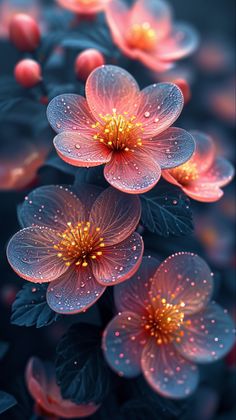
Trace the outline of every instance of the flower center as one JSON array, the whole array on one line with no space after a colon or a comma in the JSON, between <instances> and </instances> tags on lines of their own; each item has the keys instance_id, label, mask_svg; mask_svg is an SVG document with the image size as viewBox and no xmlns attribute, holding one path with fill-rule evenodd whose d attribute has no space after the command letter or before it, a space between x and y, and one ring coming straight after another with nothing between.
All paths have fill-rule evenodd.
<instances>
[{"instance_id":1,"label":"flower center","mask_svg":"<svg viewBox=\"0 0 236 420\"><path fill-rule=\"evenodd\" d=\"M113 113L104 115L101 114L99 115L103 123L98 122L92 125L92 129L96 129L96 133L93 137L94 139L99 141L107 146L113 150L135 151L133 149L142 145L142 141L141 136L143 130L142 127L142 123L135 122L136 117L134 116L129 117L128 113L124 112L124 114L117 114L115 109L113 109Z\"/></svg>"},{"instance_id":2,"label":"flower center","mask_svg":"<svg viewBox=\"0 0 236 420\"><path fill-rule=\"evenodd\" d=\"M58 236L60 238L60 242L53 247L58 251L57 256L65 261L65 265L69 266L73 263L77 266L81 265L85 268L88 264L90 259L95 259L103 254L101 250L105 245L103 239L99 234L101 228L92 226L89 222L84 222L82 221L73 226L71 222L67 222L67 229L63 233L59 233Z\"/></svg>"},{"instance_id":3,"label":"flower center","mask_svg":"<svg viewBox=\"0 0 236 420\"><path fill-rule=\"evenodd\" d=\"M169 171L172 176L182 185L186 185L198 179L199 176L196 163L192 162L187 162L182 165L178 167L174 168Z\"/></svg>"},{"instance_id":4,"label":"flower center","mask_svg":"<svg viewBox=\"0 0 236 420\"><path fill-rule=\"evenodd\" d=\"M150 304L147 308L148 314L144 319L144 328L150 335L150 336L155 338L158 345L164 344L168 344L174 340L179 341L179 340L183 333L180 329L181 325L183 324L184 316L182 309L185 305L183 302L181 304L177 305L170 304L165 301L167 300L162 298L160 307L155 309Z\"/></svg>"},{"instance_id":5,"label":"flower center","mask_svg":"<svg viewBox=\"0 0 236 420\"><path fill-rule=\"evenodd\" d=\"M130 47L140 49L145 51L149 51L154 49L156 45L157 40L157 36L156 32L151 26L149 22L143 22L145 23L137 24L137 23L132 25L129 29L127 35L127 43L128 43Z\"/></svg>"}]
</instances>

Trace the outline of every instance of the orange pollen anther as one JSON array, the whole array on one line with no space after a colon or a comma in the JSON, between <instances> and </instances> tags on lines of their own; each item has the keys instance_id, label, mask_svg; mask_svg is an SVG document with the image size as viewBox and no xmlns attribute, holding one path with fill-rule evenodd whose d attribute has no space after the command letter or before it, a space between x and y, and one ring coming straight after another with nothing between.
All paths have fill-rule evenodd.
<instances>
[{"instance_id":1,"label":"orange pollen anther","mask_svg":"<svg viewBox=\"0 0 236 420\"><path fill-rule=\"evenodd\" d=\"M55 246L54 244L54 249L57 250L57 256L64 261L66 266L69 266L74 263L76 267L77 266L87 267L90 259L93 260L102 255L102 251L101 250L105 245L103 241L103 238L99 236L100 228L92 226L90 222L83 222L83 221L74 225L70 222L67 223L67 229L62 233L57 233L60 240Z\"/></svg>"},{"instance_id":2,"label":"orange pollen anther","mask_svg":"<svg viewBox=\"0 0 236 420\"><path fill-rule=\"evenodd\" d=\"M199 176L197 167L196 163L192 162L187 162L182 165L177 167L170 170L169 171L172 176L182 185L186 185L198 179Z\"/></svg>"},{"instance_id":3,"label":"orange pollen anther","mask_svg":"<svg viewBox=\"0 0 236 420\"><path fill-rule=\"evenodd\" d=\"M183 302L181 304L175 305L167 303L165 299L162 299L159 306L155 309L150 305L146 308L148 315L142 318L144 319L143 326L146 331L150 336L155 338L158 345L167 344L173 341L180 341L183 331L181 331L181 326L183 325L184 319L183 307L185 306Z\"/></svg>"},{"instance_id":4,"label":"orange pollen anther","mask_svg":"<svg viewBox=\"0 0 236 420\"><path fill-rule=\"evenodd\" d=\"M126 152L130 151L134 151L135 148L142 146L142 141L141 136L143 131L142 124L143 123L135 122L136 116L130 116L124 111L124 115L116 113L116 109L113 109L113 113L104 115L100 114L99 116L103 122L98 122L92 125L92 128L96 130L96 134L92 137L96 140L99 141L107 146L113 150L121 150Z\"/></svg>"},{"instance_id":5,"label":"orange pollen anther","mask_svg":"<svg viewBox=\"0 0 236 420\"><path fill-rule=\"evenodd\" d=\"M128 31L126 36L127 42L130 47L140 49L144 51L149 51L154 50L157 42L157 36L156 32L151 26L149 22L144 22L142 23L136 23L131 26Z\"/></svg>"}]
</instances>

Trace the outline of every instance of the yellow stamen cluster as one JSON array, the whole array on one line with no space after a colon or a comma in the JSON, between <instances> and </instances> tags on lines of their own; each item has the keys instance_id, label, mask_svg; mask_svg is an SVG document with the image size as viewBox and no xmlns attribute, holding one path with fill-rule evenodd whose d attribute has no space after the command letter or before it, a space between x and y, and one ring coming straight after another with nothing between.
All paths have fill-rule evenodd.
<instances>
[{"instance_id":1,"label":"yellow stamen cluster","mask_svg":"<svg viewBox=\"0 0 236 420\"><path fill-rule=\"evenodd\" d=\"M186 185L198 179L199 176L197 167L196 163L192 162L187 162L182 165L178 167L174 168L170 170L170 174L181 184Z\"/></svg>"},{"instance_id":2,"label":"yellow stamen cluster","mask_svg":"<svg viewBox=\"0 0 236 420\"><path fill-rule=\"evenodd\" d=\"M174 340L178 342L183 334L183 333L180 329L183 323L184 319L183 307L185 306L184 303L178 305L174 305L166 302L166 299L161 299L160 304L155 310L150 304L147 308L148 315L143 317L144 323L143 325L145 330L150 334L150 336L155 338L158 345L164 344L168 344Z\"/></svg>"},{"instance_id":3,"label":"yellow stamen cluster","mask_svg":"<svg viewBox=\"0 0 236 420\"><path fill-rule=\"evenodd\" d=\"M124 115L116 113L116 109L113 109L112 114L108 114L104 115L100 114L99 116L103 122L97 122L91 126L96 130L96 134L93 137L94 139L99 141L107 146L113 150L132 151L137 147L142 146L142 142L141 135L143 130L141 122L135 122L136 117L134 116L129 117L127 112L124 112Z\"/></svg>"},{"instance_id":4,"label":"yellow stamen cluster","mask_svg":"<svg viewBox=\"0 0 236 420\"><path fill-rule=\"evenodd\" d=\"M91 226L91 222L84 222L82 221L73 226L71 222L67 222L67 229L62 233L58 234L60 240L58 244L54 245L54 249L57 250L57 256L64 261L66 266L69 266L74 263L76 266L80 266L87 267L89 262L89 258L93 260L102 255L102 249L105 245L103 241L103 238L99 236L100 228Z\"/></svg>"},{"instance_id":5,"label":"yellow stamen cluster","mask_svg":"<svg viewBox=\"0 0 236 420\"><path fill-rule=\"evenodd\" d=\"M157 36L156 32L151 26L149 22L146 22L138 24L138 23L133 24L129 29L127 35L127 43L128 43L130 47L140 49L144 51L149 51L154 49L156 45L157 41Z\"/></svg>"}]
</instances>

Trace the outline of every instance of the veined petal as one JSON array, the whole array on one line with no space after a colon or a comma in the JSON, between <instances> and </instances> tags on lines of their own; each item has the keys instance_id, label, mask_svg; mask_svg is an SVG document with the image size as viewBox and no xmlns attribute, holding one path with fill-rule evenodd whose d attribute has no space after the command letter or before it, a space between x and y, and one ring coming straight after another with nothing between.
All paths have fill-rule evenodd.
<instances>
[{"instance_id":1,"label":"veined petal","mask_svg":"<svg viewBox=\"0 0 236 420\"><path fill-rule=\"evenodd\" d=\"M195 143L193 138L191 134L181 128L171 127L153 138L149 139L145 139L143 142L143 147L162 168L172 168L180 165L189 160L193 153L195 148Z\"/></svg>"},{"instance_id":2,"label":"veined petal","mask_svg":"<svg viewBox=\"0 0 236 420\"><path fill-rule=\"evenodd\" d=\"M129 237L134 231L139 221L141 213L141 206L139 197L135 196L129 196L110 187L103 191L97 198L92 207L89 220L94 226L98 226L100 229L100 234L104 239L105 246L107 246L119 243Z\"/></svg>"},{"instance_id":3,"label":"veined petal","mask_svg":"<svg viewBox=\"0 0 236 420\"><path fill-rule=\"evenodd\" d=\"M57 135L54 139L54 145L59 156L65 161L70 164L75 166L84 167L97 166L105 163L109 161L111 156L111 150L103 144L98 141L93 139L91 135L87 137L78 133L70 132L65 131Z\"/></svg>"},{"instance_id":4,"label":"veined petal","mask_svg":"<svg viewBox=\"0 0 236 420\"><path fill-rule=\"evenodd\" d=\"M182 253L174 254L168 258L160 265L153 278L151 289L151 296L154 305L158 303L159 298L166 299L167 303L174 304L183 304L183 312L186 314L191 314L200 310L206 306L212 296L213 288L213 279L212 274L207 264L198 256L194 254L185 252L180 252Z\"/></svg>"},{"instance_id":5,"label":"veined petal","mask_svg":"<svg viewBox=\"0 0 236 420\"><path fill-rule=\"evenodd\" d=\"M86 95L89 106L96 119L100 119L101 115L113 114L113 110L116 110L117 115L127 113L132 116L136 114L139 103L139 88L134 78L125 70L119 67L109 65L102 66L94 70L87 79L86 88Z\"/></svg>"},{"instance_id":6,"label":"veined petal","mask_svg":"<svg viewBox=\"0 0 236 420\"><path fill-rule=\"evenodd\" d=\"M215 361L225 356L230 350L235 342L234 325L230 316L218 305L213 302L211 302L205 309L195 314L188 317L182 329L184 333L179 343L175 343L175 347L180 351L183 356L192 361L199 363L207 363Z\"/></svg>"},{"instance_id":7,"label":"veined petal","mask_svg":"<svg viewBox=\"0 0 236 420\"><path fill-rule=\"evenodd\" d=\"M178 24L173 27L172 31L167 38L161 41L158 46L157 51L158 56L160 60L164 61L168 61L168 62L180 59L188 55L194 51L197 47L198 43L198 36L196 32L192 27L185 24Z\"/></svg>"},{"instance_id":8,"label":"veined petal","mask_svg":"<svg viewBox=\"0 0 236 420\"><path fill-rule=\"evenodd\" d=\"M86 134L91 132L91 127L95 121L85 98L79 95L73 94L64 94L55 97L51 101L48 106L47 111L47 117L50 124L54 130L58 133L65 131L73 131L78 132L82 134Z\"/></svg>"},{"instance_id":9,"label":"veined petal","mask_svg":"<svg viewBox=\"0 0 236 420\"><path fill-rule=\"evenodd\" d=\"M143 131L142 138L148 138L153 137L162 132L172 125L180 115L184 104L184 99L181 90L175 85L171 83L160 83L151 85L142 90L140 94L141 98L137 117L137 121L142 122Z\"/></svg>"},{"instance_id":10,"label":"veined petal","mask_svg":"<svg viewBox=\"0 0 236 420\"><path fill-rule=\"evenodd\" d=\"M146 337L143 332L141 326L141 318L132 312L124 312L119 314L109 323L104 332L103 337L103 349L106 360L110 367L117 372L120 376L135 377L141 373L140 362L142 350L146 342Z\"/></svg>"},{"instance_id":11,"label":"veined petal","mask_svg":"<svg viewBox=\"0 0 236 420\"><path fill-rule=\"evenodd\" d=\"M67 314L74 314L85 311L97 301L104 292L106 288L98 283L94 277L90 266L87 267L69 268L67 272L55 281L47 288L47 302L51 309L58 313Z\"/></svg>"},{"instance_id":12,"label":"veined petal","mask_svg":"<svg viewBox=\"0 0 236 420\"><path fill-rule=\"evenodd\" d=\"M150 302L149 294L150 290L151 281L153 276L156 271L159 264L158 260L156 258L149 256L144 256L141 265L137 271L129 281L120 284L114 288L114 292L115 304L118 311L127 311L131 310L135 313L141 314L146 313L146 307Z\"/></svg>"},{"instance_id":13,"label":"veined petal","mask_svg":"<svg viewBox=\"0 0 236 420\"><path fill-rule=\"evenodd\" d=\"M85 210L84 206L79 199L73 192L66 188L59 186L51 185L53 186L42 186L32 191L26 198L19 211L19 217L23 227L32 226L40 226L52 228L56 230L62 231L67 228L67 222L75 223L85 219Z\"/></svg>"},{"instance_id":14,"label":"veined petal","mask_svg":"<svg viewBox=\"0 0 236 420\"><path fill-rule=\"evenodd\" d=\"M68 269L64 261L57 256L58 251L53 246L58 243L57 231L44 227L28 227L16 233L11 239L7 248L7 257L10 264L16 273L24 279L37 283L49 282L56 279Z\"/></svg>"},{"instance_id":15,"label":"veined petal","mask_svg":"<svg viewBox=\"0 0 236 420\"><path fill-rule=\"evenodd\" d=\"M137 194L146 192L155 186L160 178L161 174L161 168L148 154L135 151L136 152L120 152L113 155L110 162L104 167L104 175L107 181L114 187L130 194Z\"/></svg>"},{"instance_id":16,"label":"veined petal","mask_svg":"<svg viewBox=\"0 0 236 420\"><path fill-rule=\"evenodd\" d=\"M143 350L141 361L142 370L146 379L151 387L157 392L163 396L166 397L178 399L185 398L194 392L198 384L199 378L197 367L187 360L183 358L177 350L171 344L161 345L156 344L155 340L149 340L148 343Z\"/></svg>"},{"instance_id":17,"label":"veined petal","mask_svg":"<svg viewBox=\"0 0 236 420\"><path fill-rule=\"evenodd\" d=\"M123 241L115 245L108 247L103 248L102 255L98 261L94 260L92 268L94 276L100 284L104 286L108 286L115 285L124 281L129 278L135 273L139 266L141 262L143 253L143 242L141 237L138 233L134 232L132 235Z\"/></svg>"}]
</instances>

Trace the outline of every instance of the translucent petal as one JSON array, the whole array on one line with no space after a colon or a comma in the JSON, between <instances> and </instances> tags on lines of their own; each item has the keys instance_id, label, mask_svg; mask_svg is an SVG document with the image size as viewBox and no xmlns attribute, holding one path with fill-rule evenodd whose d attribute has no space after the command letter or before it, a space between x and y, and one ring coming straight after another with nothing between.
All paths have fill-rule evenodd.
<instances>
[{"instance_id":1,"label":"translucent petal","mask_svg":"<svg viewBox=\"0 0 236 420\"><path fill-rule=\"evenodd\" d=\"M91 73L87 80L86 87L86 95L89 106L96 119L99 119L99 115L113 114L113 110L115 109L117 114L123 114L126 112L132 116L137 112L139 101L139 88L134 78L125 70L119 67L107 65L98 68Z\"/></svg>"},{"instance_id":2,"label":"translucent petal","mask_svg":"<svg viewBox=\"0 0 236 420\"><path fill-rule=\"evenodd\" d=\"M157 392L163 396L166 397L178 399L185 398L194 392L198 384L199 378L197 367L193 364L182 357L178 351L170 344L164 345L157 345L155 340L149 340L142 353L141 364L144 375L150 386Z\"/></svg>"},{"instance_id":3,"label":"translucent petal","mask_svg":"<svg viewBox=\"0 0 236 420\"><path fill-rule=\"evenodd\" d=\"M75 13L82 14L93 14L102 11L110 0L91 0L88 2L84 1L72 0L57 0L58 4L66 9L67 9Z\"/></svg>"},{"instance_id":4,"label":"translucent petal","mask_svg":"<svg viewBox=\"0 0 236 420\"><path fill-rule=\"evenodd\" d=\"M104 332L103 337L103 349L106 360L110 367L117 372L120 376L133 377L139 375L141 371L140 366L140 362L142 350L146 342L146 337L143 333L141 327L141 318L137 315L131 312L124 312L119 314L109 323Z\"/></svg>"},{"instance_id":5,"label":"translucent petal","mask_svg":"<svg viewBox=\"0 0 236 420\"><path fill-rule=\"evenodd\" d=\"M193 137L186 131L180 128L173 127L166 130L162 133L149 140L143 140L143 146L146 151L151 154L152 158L163 168L170 168L178 166L185 162L189 160L193 153L195 148L195 143Z\"/></svg>"},{"instance_id":6,"label":"translucent petal","mask_svg":"<svg viewBox=\"0 0 236 420\"><path fill-rule=\"evenodd\" d=\"M217 157L212 165L202 176L199 181L200 182L207 183L207 182L214 186L214 185L220 187L227 185L232 179L234 175L234 167L229 161L222 157Z\"/></svg>"},{"instance_id":7,"label":"translucent petal","mask_svg":"<svg viewBox=\"0 0 236 420\"><path fill-rule=\"evenodd\" d=\"M138 233L134 232L132 235L120 243L112 246L103 248L102 255L99 259L93 261L93 273L98 282L104 286L115 285L124 281L132 276L137 270L141 262L143 253L143 242L141 237Z\"/></svg>"},{"instance_id":8,"label":"translucent petal","mask_svg":"<svg viewBox=\"0 0 236 420\"><path fill-rule=\"evenodd\" d=\"M97 282L92 273L91 267L79 267L77 268L73 267L69 268L67 272L51 284L49 286L47 290L47 302L51 309L58 313L67 314L74 314L85 311L97 301L106 289Z\"/></svg>"},{"instance_id":9,"label":"translucent petal","mask_svg":"<svg viewBox=\"0 0 236 420\"><path fill-rule=\"evenodd\" d=\"M115 304L118 311L127 311L131 310L135 313L142 314L146 313L145 307L150 303L149 295L150 285L151 279L157 269L159 263L157 259L153 257L149 256L144 256L140 267L130 280L119 285L115 287L114 292Z\"/></svg>"},{"instance_id":10,"label":"translucent petal","mask_svg":"<svg viewBox=\"0 0 236 420\"><path fill-rule=\"evenodd\" d=\"M186 314L194 313L204 308L209 301L211 297L213 289L213 279L212 274L207 264L198 256L191 253L181 252L168 257L159 267L153 279L151 290L151 295L153 299L153 304L158 303L157 297L166 299L167 303L176 304L184 303L183 312Z\"/></svg>"},{"instance_id":11,"label":"translucent petal","mask_svg":"<svg viewBox=\"0 0 236 420\"><path fill-rule=\"evenodd\" d=\"M188 317L183 328L184 334L180 343L175 343L176 348L187 358L192 361L200 363L207 363L215 361L225 356L230 350L235 342L234 325L230 316L218 305L212 302L204 310Z\"/></svg>"},{"instance_id":12,"label":"translucent petal","mask_svg":"<svg viewBox=\"0 0 236 420\"><path fill-rule=\"evenodd\" d=\"M203 202L214 202L219 200L223 195L223 191L217 186L215 186L210 183L198 181L199 182L195 182L188 186L184 188L182 188L185 193L191 198L198 201Z\"/></svg>"},{"instance_id":13,"label":"translucent petal","mask_svg":"<svg viewBox=\"0 0 236 420\"><path fill-rule=\"evenodd\" d=\"M94 119L88 106L87 102L85 98L79 95L73 94L65 94L54 97L51 101L48 106L47 111L47 117L50 124L54 130L58 133L65 131L71 131L78 132L82 134L86 134L91 132L91 127L94 122Z\"/></svg>"},{"instance_id":14,"label":"translucent petal","mask_svg":"<svg viewBox=\"0 0 236 420\"><path fill-rule=\"evenodd\" d=\"M107 181L114 187L124 192L131 194L137 194L146 192L155 186L160 178L161 174L160 166L153 160L151 156L145 153L137 152L138 151L133 152L121 152L115 155L113 155L111 161L104 167L104 175Z\"/></svg>"},{"instance_id":15,"label":"translucent petal","mask_svg":"<svg viewBox=\"0 0 236 420\"><path fill-rule=\"evenodd\" d=\"M7 257L10 264L17 274L29 281L42 283L51 281L57 278L67 270L67 268L63 260L56 255L58 251L54 249L54 245L58 243L57 232L51 229L43 227L30 227L17 232L11 239L7 248Z\"/></svg>"},{"instance_id":16,"label":"translucent petal","mask_svg":"<svg viewBox=\"0 0 236 420\"><path fill-rule=\"evenodd\" d=\"M183 95L180 89L175 85L171 83L160 83L151 85L142 90L140 94L141 98L137 118L137 122L142 122L144 131L141 138L150 138L164 131L174 123L181 113L184 103Z\"/></svg>"},{"instance_id":17,"label":"translucent petal","mask_svg":"<svg viewBox=\"0 0 236 420\"><path fill-rule=\"evenodd\" d=\"M125 45L125 35L127 28L129 24L129 19L130 13L128 7L124 1L120 0L114 0L108 3L106 10L106 19L111 32L112 37L114 41L119 47L122 50Z\"/></svg>"},{"instance_id":18,"label":"translucent petal","mask_svg":"<svg viewBox=\"0 0 236 420\"><path fill-rule=\"evenodd\" d=\"M208 169L212 164L215 156L215 147L211 137L206 134L202 132L196 131L190 131L190 132L193 137L195 141L195 145L196 145L194 153L190 161L191 162L196 163L197 167L199 173L201 173Z\"/></svg>"},{"instance_id":19,"label":"translucent petal","mask_svg":"<svg viewBox=\"0 0 236 420\"><path fill-rule=\"evenodd\" d=\"M139 197L135 196L129 196L110 187L103 191L97 198L92 207L89 221L95 226L99 227L100 231L99 233L104 239L105 246L116 244L122 241L130 236L136 228L140 218L141 212L141 206Z\"/></svg>"},{"instance_id":20,"label":"translucent petal","mask_svg":"<svg viewBox=\"0 0 236 420\"><path fill-rule=\"evenodd\" d=\"M37 403L45 412L65 418L78 418L92 415L99 407L92 404L81 404L79 405L74 403L69 400L64 400L61 395L59 386L56 383L55 369L52 363L42 363L41 360L36 357L31 357L27 363L26 374L26 382L28 390L31 395Z\"/></svg>"},{"instance_id":21,"label":"translucent petal","mask_svg":"<svg viewBox=\"0 0 236 420\"><path fill-rule=\"evenodd\" d=\"M109 161L111 156L111 150L107 147L98 141L93 139L91 134L87 137L78 133L68 132L65 131L57 135L54 139L54 145L59 156L66 162L70 164L75 166L84 167L97 166L105 163Z\"/></svg>"},{"instance_id":22,"label":"translucent petal","mask_svg":"<svg viewBox=\"0 0 236 420\"><path fill-rule=\"evenodd\" d=\"M192 27L185 24L178 24L173 27L172 31L166 39L159 43L157 49L157 53L160 59L161 60L170 62L176 60L183 58L190 54L197 48L198 44L198 36L196 32Z\"/></svg>"},{"instance_id":23,"label":"translucent petal","mask_svg":"<svg viewBox=\"0 0 236 420\"><path fill-rule=\"evenodd\" d=\"M85 214L85 210L84 206L78 198L68 189L61 186L42 186L32 191L26 198L24 202L20 207L19 212L19 217L23 227L32 226L34 225L48 227L58 230L63 231L67 228L67 222L79 222L80 220L84 220Z\"/></svg>"}]
</instances>

